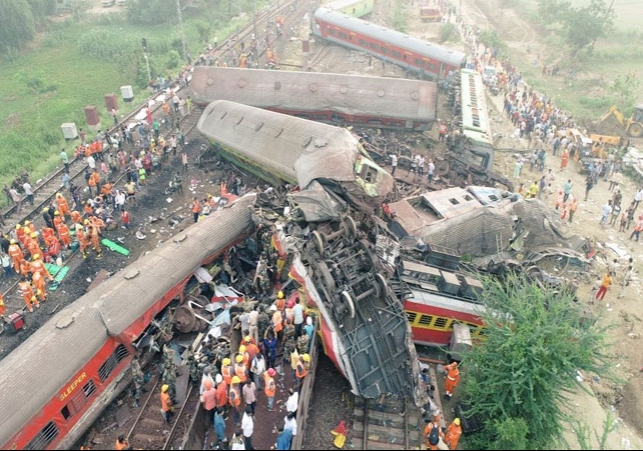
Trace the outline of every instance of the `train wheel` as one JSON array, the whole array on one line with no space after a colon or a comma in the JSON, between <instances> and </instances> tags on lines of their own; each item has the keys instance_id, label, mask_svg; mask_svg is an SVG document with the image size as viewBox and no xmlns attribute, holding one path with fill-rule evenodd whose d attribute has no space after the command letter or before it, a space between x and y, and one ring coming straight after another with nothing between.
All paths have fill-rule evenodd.
<instances>
[{"instance_id":1,"label":"train wheel","mask_svg":"<svg viewBox=\"0 0 643 451\"><path fill-rule=\"evenodd\" d=\"M350 318L354 318L355 316L355 307L352 295L347 291L345 290L341 292L341 299L343 303L347 306L349 310Z\"/></svg>"},{"instance_id":2,"label":"train wheel","mask_svg":"<svg viewBox=\"0 0 643 451\"><path fill-rule=\"evenodd\" d=\"M319 254L319 255L323 255L325 248L325 240L323 236L319 231L316 230L312 232L312 234L313 242L315 246L315 248Z\"/></svg>"},{"instance_id":3,"label":"train wheel","mask_svg":"<svg viewBox=\"0 0 643 451\"><path fill-rule=\"evenodd\" d=\"M375 285L378 289L379 294L378 292L377 296L379 297L382 296L386 296L388 287L386 281L384 277L381 273L377 273L376 275L375 273L375 280L376 284Z\"/></svg>"},{"instance_id":4,"label":"train wheel","mask_svg":"<svg viewBox=\"0 0 643 451\"><path fill-rule=\"evenodd\" d=\"M351 216L346 216L343 221L344 227L349 237L355 237L357 234L357 228L355 222Z\"/></svg>"},{"instance_id":5,"label":"train wheel","mask_svg":"<svg viewBox=\"0 0 643 451\"><path fill-rule=\"evenodd\" d=\"M336 284L328 267L325 262L320 262L316 269L318 270L324 285L327 291L331 294L336 291Z\"/></svg>"},{"instance_id":6,"label":"train wheel","mask_svg":"<svg viewBox=\"0 0 643 451\"><path fill-rule=\"evenodd\" d=\"M199 315L208 319L211 320L212 315L204 308L209 304L209 300L204 295L199 295L194 298L194 302L203 307L203 310L199 311ZM193 331L197 332L207 330L208 324L203 320L195 317L195 327Z\"/></svg>"},{"instance_id":7,"label":"train wheel","mask_svg":"<svg viewBox=\"0 0 643 451\"><path fill-rule=\"evenodd\" d=\"M174 320L175 326L179 332L186 333L192 332L197 322L194 312L192 309L185 305L181 305L175 310L174 315Z\"/></svg>"}]
</instances>

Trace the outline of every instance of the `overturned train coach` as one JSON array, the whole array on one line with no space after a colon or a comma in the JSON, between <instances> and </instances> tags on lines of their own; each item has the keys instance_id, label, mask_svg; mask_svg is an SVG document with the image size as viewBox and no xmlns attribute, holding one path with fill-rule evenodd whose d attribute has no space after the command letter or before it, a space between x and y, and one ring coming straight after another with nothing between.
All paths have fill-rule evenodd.
<instances>
[{"instance_id":1,"label":"overturned train coach","mask_svg":"<svg viewBox=\"0 0 643 451\"><path fill-rule=\"evenodd\" d=\"M227 101L220 100L211 103L204 111L197 124L198 129L220 152L223 157L275 185L286 183L299 186L303 191L315 181L366 211L374 211L394 188L393 177L372 161L355 136L345 129Z\"/></svg>"},{"instance_id":2,"label":"overturned train coach","mask_svg":"<svg viewBox=\"0 0 643 451\"><path fill-rule=\"evenodd\" d=\"M254 229L249 206L254 204L254 194L238 200L225 209L213 213L206 219L190 227L148 254L142 257L58 313L0 362L0 444L3 449L70 449L103 410L128 385L123 376L136 352L137 341L156 316L166 308L173 299L182 299L185 287L196 269L211 262L229 248L249 236Z\"/></svg>"},{"instance_id":3,"label":"overturned train coach","mask_svg":"<svg viewBox=\"0 0 643 451\"><path fill-rule=\"evenodd\" d=\"M420 131L429 129L437 119L437 86L435 82L366 76L324 73L259 70L197 66L193 73L189 88L195 103L204 107L215 100L226 100L321 122L342 126L347 125Z\"/></svg>"}]
</instances>

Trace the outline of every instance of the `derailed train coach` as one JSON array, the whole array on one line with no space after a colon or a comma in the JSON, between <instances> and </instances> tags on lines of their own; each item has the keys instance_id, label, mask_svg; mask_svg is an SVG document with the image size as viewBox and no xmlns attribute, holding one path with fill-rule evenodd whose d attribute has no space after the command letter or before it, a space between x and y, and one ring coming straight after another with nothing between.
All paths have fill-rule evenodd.
<instances>
[{"instance_id":1,"label":"derailed train coach","mask_svg":"<svg viewBox=\"0 0 643 451\"><path fill-rule=\"evenodd\" d=\"M197 124L198 130L221 152L221 156L235 164L242 167L274 185L288 184L297 185L303 190L316 181L366 211L374 211L394 188L393 177L372 161L355 136L345 129L223 100L218 100L207 106Z\"/></svg>"},{"instance_id":2,"label":"derailed train coach","mask_svg":"<svg viewBox=\"0 0 643 451\"><path fill-rule=\"evenodd\" d=\"M119 272L59 312L37 330L9 355L0 361L0 448L5 449L70 449L101 413L129 383L124 376L139 345L139 341L172 301L183 299L186 286L196 270L210 263L228 249L248 237L255 230L249 206L254 205L255 195L247 195L222 210L214 212L206 219L195 224Z\"/></svg>"},{"instance_id":3,"label":"derailed train coach","mask_svg":"<svg viewBox=\"0 0 643 451\"><path fill-rule=\"evenodd\" d=\"M189 88L194 102L203 107L216 100L226 100L308 119L340 126L358 126L422 131L429 129L437 119L437 86L434 82L393 78L325 73L260 70L197 66L193 73Z\"/></svg>"}]
</instances>

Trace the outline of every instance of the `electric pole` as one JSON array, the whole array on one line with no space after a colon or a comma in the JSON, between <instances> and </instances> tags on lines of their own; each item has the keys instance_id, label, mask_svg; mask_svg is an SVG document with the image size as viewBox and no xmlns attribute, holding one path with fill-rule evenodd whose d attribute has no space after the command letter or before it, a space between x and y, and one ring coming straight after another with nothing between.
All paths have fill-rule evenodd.
<instances>
[{"instance_id":1,"label":"electric pole","mask_svg":"<svg viewBox=\"0 0 643 451\"><path fill-rule=\"evenodd\" d=\"M141 40L145 58L148 76L148 82L152 81L151 80L151 73L149 63L147 41L145 37L144 36Z\"/></svg>"},{"instance_id":2,"label":"electric pole","mask_svg":"<svg viewBox=\"0 0 643 451\"><path fill-rule=\"evenodd\" d=\"M182 23L182 15L180 3L180 0L177 0L177 6L178 14L179 26L181 38L183 54L183 56L187 64L189 64L190 63L186 49L186 46L184 34Z\"/></svg>"}]
</instances>

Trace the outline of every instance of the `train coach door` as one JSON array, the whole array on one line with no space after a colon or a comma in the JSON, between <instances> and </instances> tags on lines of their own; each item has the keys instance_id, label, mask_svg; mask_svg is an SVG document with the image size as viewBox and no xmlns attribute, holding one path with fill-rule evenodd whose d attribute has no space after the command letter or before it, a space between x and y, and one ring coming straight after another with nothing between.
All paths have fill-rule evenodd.
<instances>
[{"instance_id":1,"label":"train coach door","mask_svg":"<svg viewBox=\"0 0 643 451\"><path fill-rule=\"evenodd\" d=\"M352 42L357 42L356 33L352 32L350 32L349 35L349 41Z\"/></svg>"},{"instance_id":2,"label":"train coach door","mask_svg":"<svg viewBox=\"0 0 643 451\"><path fill-rule=\"evenodd\" d=\"M405 63L410 64L412 61L412 55L410 52L406 51L404 51L403 54L403 59Z\"/></svg>"}]
</instances>

